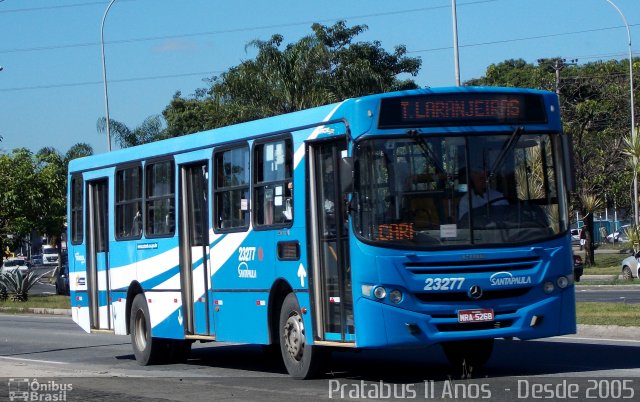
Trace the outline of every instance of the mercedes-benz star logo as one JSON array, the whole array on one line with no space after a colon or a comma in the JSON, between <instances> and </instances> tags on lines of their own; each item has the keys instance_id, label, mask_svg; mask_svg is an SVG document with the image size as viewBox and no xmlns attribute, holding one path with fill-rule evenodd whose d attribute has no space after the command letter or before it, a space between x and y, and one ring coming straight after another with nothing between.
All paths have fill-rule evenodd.
<instances>
[{"instance_id":1,"label":"mercedes-benz star logo","mask_svg":"<svg viewBox=\"0 0 640 402\"><path fill-rule=\"evenodd\" d=\"M477 285L473 285L475 286L470 287L468 292L468 296L470 299L477 300L481 298L483 294L483 291L481 287Z\"/></svg>"}]
</instances>

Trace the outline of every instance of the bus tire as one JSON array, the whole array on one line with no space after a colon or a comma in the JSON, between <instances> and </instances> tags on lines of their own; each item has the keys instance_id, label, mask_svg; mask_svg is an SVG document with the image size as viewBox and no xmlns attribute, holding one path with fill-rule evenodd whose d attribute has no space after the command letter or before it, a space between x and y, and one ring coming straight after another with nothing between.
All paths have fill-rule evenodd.
<instances>
[{"instance_id":1,"label":"bus tire","mask_svg":"<svg viewBox=\"0 0 640 402\"><path fill-rule=\"evenodd\" d=\"M483 367L490 358L493 351L494 343L494 339L479 339L477 340L446 342L441 345L446 356L450 364L455 368L462 368L462 374L471 375L479 369Z\"/></svg>"},{"instance_id":2,"label":"bus tire","mask_svg":"<svg viewBox=\"0 0 640 402\"><path fill-rule=\"evenodd\" d=\"M310 345L307 340L311 333L305 330L301 311L296 297L294 293L289 293L286 297L282 305L280 313L279 326L280 350L286 368L291 377L298 379L306 379L322 374L326 366L328 359L328 351L322 347Z\"/></svg>"},{"instance_id":3,"label":"bus tire","mask_svg":"<svg viewBox=\"0 0 640 402\"><path fill-rule=\"evenodd\" d=\"M165 346L161 340L151 336L151 326L149 312L146 300L144 294L140 293L135 296L131 307L130 324L130 331L131 341L136 361L143 366L155 364L160 362L162 352L166 350Z\"/></svg>"}]
</instances>

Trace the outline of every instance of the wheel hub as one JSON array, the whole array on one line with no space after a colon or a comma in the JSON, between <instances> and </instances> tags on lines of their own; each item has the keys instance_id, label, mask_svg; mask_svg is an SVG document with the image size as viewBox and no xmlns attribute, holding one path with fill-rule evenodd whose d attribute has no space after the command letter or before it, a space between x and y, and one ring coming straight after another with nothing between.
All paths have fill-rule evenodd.
<instances>
[{"instance_id":1,"label":"wheel hub","mask_svg":"<svg viewBox=\"0 0 640 402\"><path fill-rule=\"evenodd\" d=\"M139 350L144 350L146 347L146 340L147 332L145 316L140 312L136 313L135 326L135 331L136 329L135 339Z\"/></svg>"},{"instance_id":2,"label":"wheel hub","mask_svg":"<svg viewBox=\"0 0 640 402\"><path fill-rule=\"evenodd\" d=\"M295 360L300 361L303 354L306 341L305 336L304 324L300 316L296 312L288 318L284 328L284 343L290 356Z\"/></svg>"}]
</instances>

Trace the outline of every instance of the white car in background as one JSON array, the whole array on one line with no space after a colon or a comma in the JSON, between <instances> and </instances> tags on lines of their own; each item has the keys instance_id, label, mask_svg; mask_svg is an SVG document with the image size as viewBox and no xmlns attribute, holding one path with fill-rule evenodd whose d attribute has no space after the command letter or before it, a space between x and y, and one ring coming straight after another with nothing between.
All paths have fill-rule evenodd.
<instances>
[{"instance_id":1,"label":"white car in background","mask_svg":"<svg viewBox=\"0 0 640 402\"><path fill-rule=\"evenodd\" d=\"M620 242L624 243L629 241L626 230L632 226L630 225L622 225L618 230L611 234L607 235L606 239L607 243L616 243Z\"/></svg>"},{"instance_id":2,"label":"white car in background","mask_svg":"<svg viewBox=\"0 0 640 402\"><path fill-rule=\"evenodd\" d=\"M631 280L640 277L638 258L640 258L640 253L635 254L637 255L632 255L624 259L621 264L621 272L624 280Z\"/></svg>"},{"instance_id":3,"label":"white car in background","mask_svg":"<svg viewBox=\"0 0 640 402\"><path fill-rule=\"evenodd\" d=\"M2 273L12 273L19 270L22 275L26 275L29 271L30 267L28 263L25 259L21 258L9 258L4 261L2 267Z\"/></svg>"},{"instance_id":4,"label":"white car in background","mask_svg":"<svg viewBox=\"0 0 640 402\"><path fill-rule=\"evenodd\" d=\"M575 229L571 229L571 238L572 244L579 244L580 242L580 235L582 230L581 228L579 229L573 228Z\"/></svg>"},{"instance_id":5,"label":"white car in background","mask_svg":"<svg viewBox=\"0 0 640 402\"><path fill-rule=\"evenodd\" d=\"M57 248L52 246L45 245L42 249L42 261L43 265L58 265L59 257L60 259L59 254Z\"/></svg>"}]
</instances>

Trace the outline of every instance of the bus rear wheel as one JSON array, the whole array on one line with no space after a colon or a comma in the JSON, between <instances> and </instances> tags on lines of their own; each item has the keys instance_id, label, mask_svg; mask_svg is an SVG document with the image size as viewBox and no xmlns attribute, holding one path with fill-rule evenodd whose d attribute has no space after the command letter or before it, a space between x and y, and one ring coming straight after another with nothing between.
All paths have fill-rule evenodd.
<instances>
[{"instance_id":1,"label":"bus rear wheel","mask_svg":"<svg viewBox=\"0 0 640 402\"><path fill-rule=\"evenodd\" d=\"M305 328L300 308L295 294L289 293L283 302L280 313L279 326L280 349L285 366L288 372L293 378L300 379L305 379L314 377L322 373L326 366L328 359L328 351L322 347L310 345L307 341L307 338L310 334Z\"/></svg>"},{"instance_id":2,"label":"bus rear wheel","mask_svg":"<svg viewBox=\"0 0 640 402\"><path fill-rule=\"evenodd\" d=\"M143 293L136 295L131 306L130 325L130 335L135 357L138 364L145 366L158 363L160 361L162 353L166 348L161 340L151 336L151 326L149 313L147 303Z\"/></svg>"},{"instance_id":3,"label":"bus rear wheel","mask_svg":"<svg viewBox=\"0 0 640 402\"><path fill-rule=\"evenodd\" d=\"M472 374L484 366L491 356L494 345L494 339L481 339L477 340L447 342L442 344L443 350L450 364L455 368L461 368L463 374L468 375Z\"/></svg>"}]
</instances>

